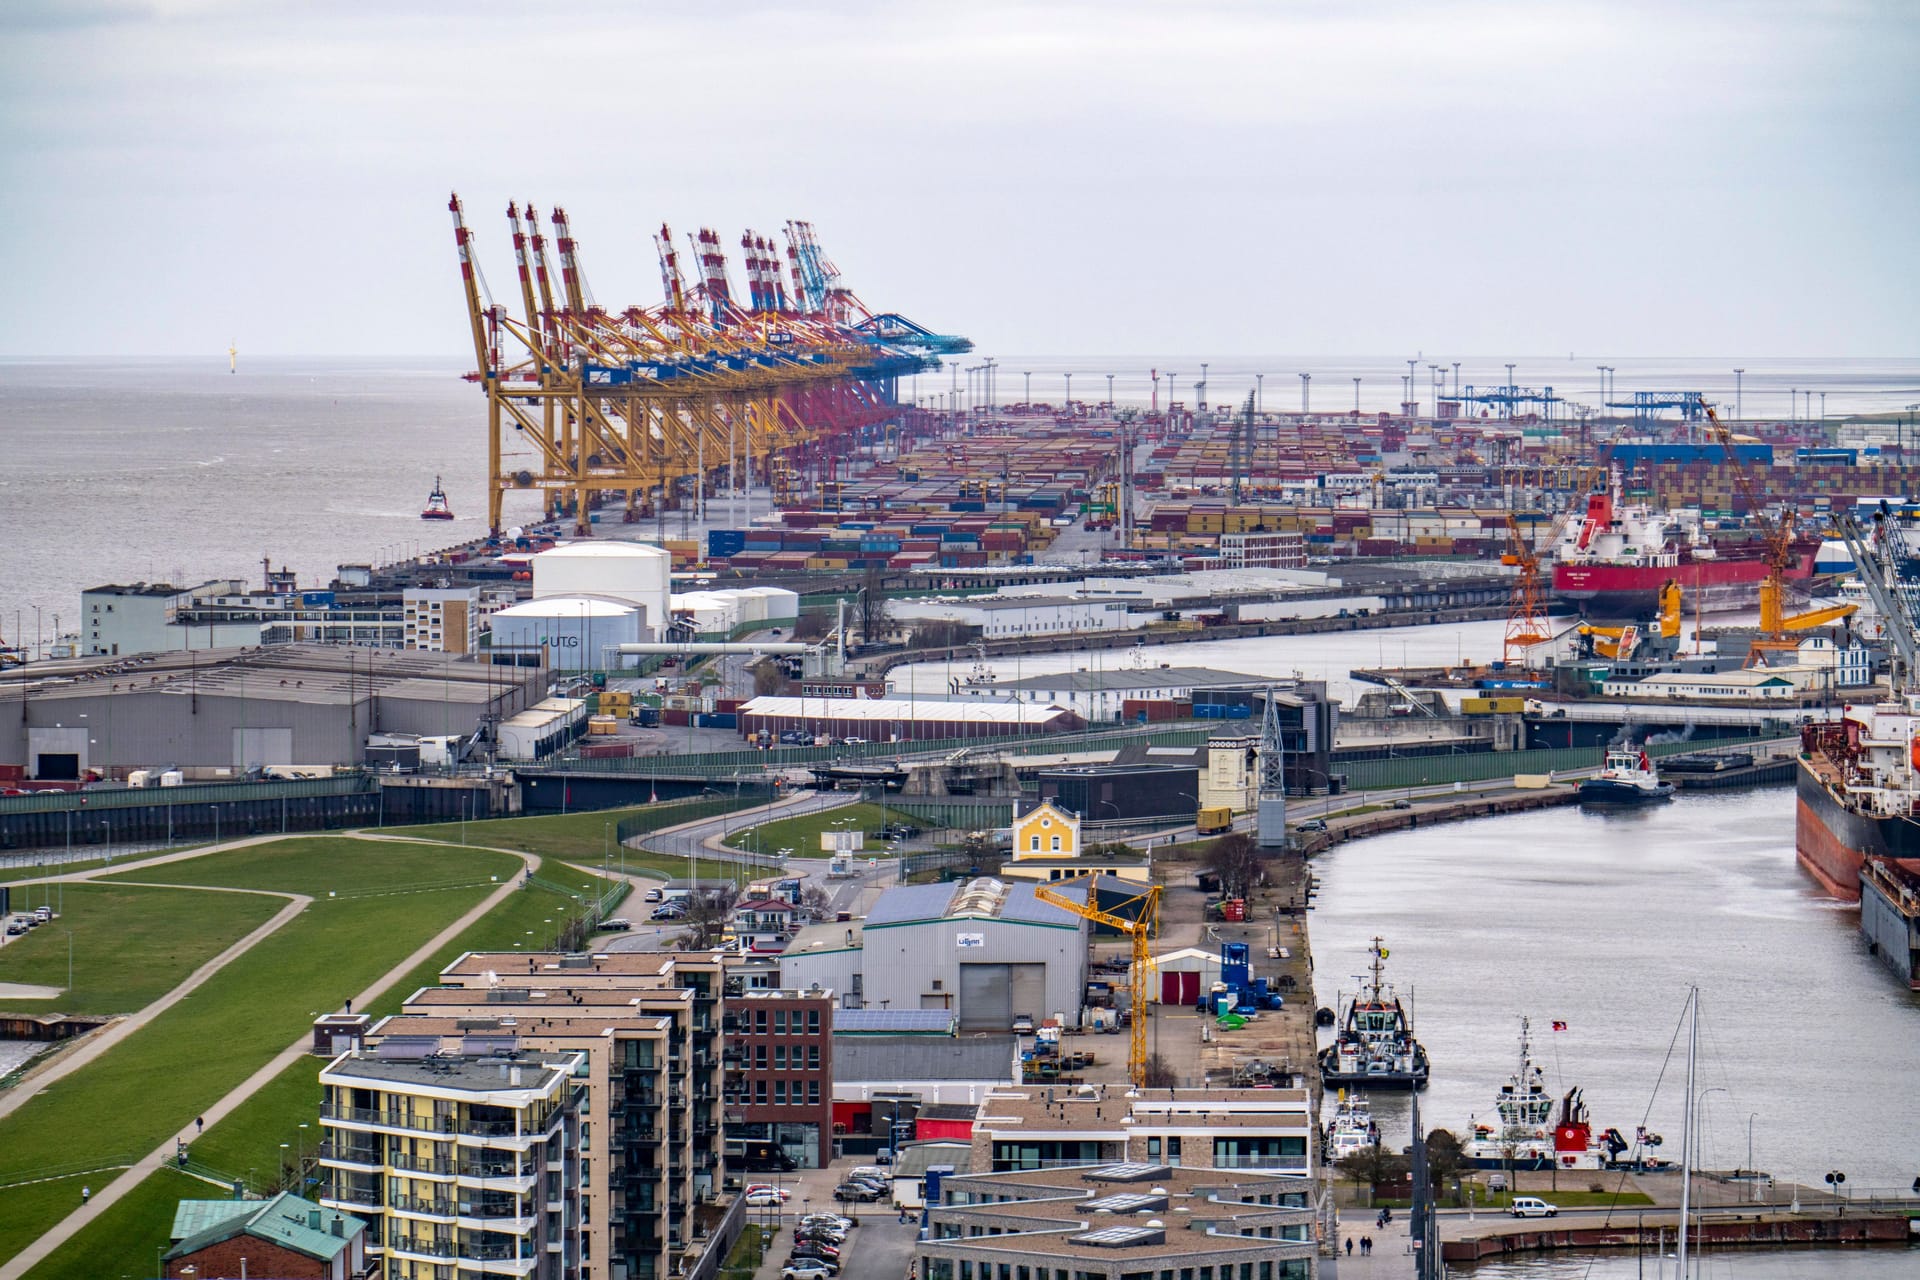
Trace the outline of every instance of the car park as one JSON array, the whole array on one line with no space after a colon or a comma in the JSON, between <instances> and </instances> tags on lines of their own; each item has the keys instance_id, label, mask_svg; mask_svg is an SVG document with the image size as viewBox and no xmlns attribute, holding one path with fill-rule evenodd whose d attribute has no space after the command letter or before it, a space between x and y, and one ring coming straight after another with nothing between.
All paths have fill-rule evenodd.
<instances>
[{"instance_id":1,"label":"car park","mask_svg":"<svg viewBox=\"0 0 1920 1280\"><path fill-rule=\"evenodd\" d=\"M1525 1196L1515 1196L1511 1202L1509 1210L1512 1216L1520 1218L1533 1217L1553 1217L1557 1215L1558 1206L1537 1197Z\"/></svg>"},{"instance_id":2,"label":"car park","mask_svg":"<svg viewBox=\"0 0 1920 1280\"><path fill-rule=\"evenodd\" d=\"M856 1182L841 1183L834 1189L833 1196L836 1201L847 1202L871 1202L880 1198L876 1188L869 1184Z\"/></svg>"},{"instance_id":3,"label":"car park","mask_svg":"<svg viewBox=\"0 0 1920 1280\"><path fill-rule=\"evenodd\" d=\"M810 1242L832 1245L837 1247L843 1243L846 1235L844 1229L823 1225L797 1228L795 1235L796 1244Z\"/></svg>"}]
</instances>

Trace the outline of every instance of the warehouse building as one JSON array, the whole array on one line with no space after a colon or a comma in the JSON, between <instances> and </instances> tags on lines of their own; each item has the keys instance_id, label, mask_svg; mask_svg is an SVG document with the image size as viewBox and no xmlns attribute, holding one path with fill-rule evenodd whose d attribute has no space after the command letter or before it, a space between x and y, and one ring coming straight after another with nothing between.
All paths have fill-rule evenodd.
<instances>
[{"instance_id":1,"label":"warehouse building","mask_svg":"<svg viewBox=\"0 0 1920 1280\"><path fill-rule=\"evenodd\" d=\"M0 674L0 766L21 765L30 779L72 780L88 776L121 777L136 769L172 766L194 777L218 777L264 765L360 765L372 735L470 736L487 719L504 720L536 702L544 691L545 673L496 667L448 655L323 645L281 645L239 649L44 662Z\"/></svg>"},{"instance_id":2,"label":"warehouse building","mask_svg":"<svg viewBox=\"0 0 1920 1280\"><path fill-rule=\"evenodd\" d=\"M1196 698L1196 691L1220 688L1256 689L1271 682L1259 676L1194 667L1117 665L1110 670L1082 666L1073 671L1032 676L963 690L969 697L998 699L1010 696L1026 701L1060 705L1096 723L1121 720L1147 722L1186 718L1192 713L1181 704L1191 704Z\"/></svg>"},{"instance_id":3,"label":"warehouse building","mask_svg":"<svg viewBox=\"0 0 1920 1280\"><path fill-rule=\"evenodd\" d=\"M1136 604L1125 599L1103 596L1034 596L973 598L960 597L894 601L889 604L890 615L900 621L945 621L977 630L985 639L1010 639L1127 630L1141 625L1144 619L1133 616Z\"/></svg>"},{"instance_id":4,"label":"warehouse building","mask_svg":"<svg viewBox=\"0 0 1920 1280\"><path fill-rule=\"evenodd\" d=\"M1211 1280L1307 1280L1316 1274L1314 1187L1311 1180L1178 1167L1169 1162L1127 1162L996 1174L960 1173L942 1178L929 1192L929 1228L916 1246L912 1273L929 1280L968 1280L1025 1275L1034 1280Z\"/></svg>"},{"instance_id":5,"label":"warehouse building","mask_svg":"<svg viewBox=\"0 0 1920 1280\"><path fill-rule=\"evenodd\" d=\"M1131 764L1041 769L1037 778L1039 798L1057 803L1092 823L1125 822L1179 817L1191 821L1199 808L1198 768L1153 764Z\"/></svg>"},{"instance_id":6,"label":"warehouse building","mask_svg":"<svg viewBox=\"0 0 1920 1280\"><path fill-rule=\"evenodd\" d=\"M1018 703L957 700L817 698L763 695L741 705L736 723L743 736L799 730L811 735L879 742L930 740L1069 732L1083 726L1079 716L1058 706L1030 702Z\"/></svg>"},{"instance_id":7,"label":"warehouse building","mask_svg":"<svg viewBox=\"0 0 1920 1280\"><path fill-rule=\"evenodd\" d=\"M1016 1013L1036 1020L1055 1015L1077 1026L1084 995L1086 950L1083 921L1074 914L1037 899L1033 885L1016 885L988 878L969 881L895 887L881 895L859 928L826 923L803 930L780 959L782 986L806 988L816 984L841 992L845 1007L946 1010L957 1014L961 1032L1008 1033Z\"/></svg>"}]
</instances>

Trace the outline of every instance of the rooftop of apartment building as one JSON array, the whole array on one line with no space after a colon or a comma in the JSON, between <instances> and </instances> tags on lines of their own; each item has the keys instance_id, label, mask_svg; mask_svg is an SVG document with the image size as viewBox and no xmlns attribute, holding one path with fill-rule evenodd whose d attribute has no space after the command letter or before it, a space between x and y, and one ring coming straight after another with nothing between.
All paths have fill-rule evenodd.
<instances>
[{"instance_id":1,"label":"rooftop of apartment building","mask_svg":"<svg viewBox=\"0 0 1920 1280\"><path fill-rule=\"evenodd\" d=\"M678 969L704 973L723 963L726 953L717 950L679 952L657 951L633 951L588 953L522 952L469 952L458 957L441 970L441 981L447 985L466 985L459 980L483 980L524 986L530 981L583 987L601 984L609 980L651 978L668 984Z\"/></svg>"},{"instance_id":2,"label":"rooftop of apartment building","mask_svg":"<svg viewBox=\"0 0 1920 1280\"><path fill-rule=\"evenodd\" d=\"M368 1086L398 1085L491 1095L506 1092L522 1092L532 1095L548 1093L573 1072L576 1059L554 1060L554 1054L528 1050L498 1049L476 1054L408 1053L409 1045L399 1037L390 1037L377 1050L348 1053L334 1060L323 1071L322 1076L368 1082Z\"/></svg>"},{"instance_id":3,"label":"rooftop of apartment building","mask_svg":"<svg viewBox=\"0 0 1920 1280\"><path fill-rule=\"evenodd\" d=\"M1036 1133L1109 1129L1118 1132L1135 1132L1150 1128L1226 1129L1271 1128L1279 1117L1310 1124L1311 1101L1305 1089L1122 1089L1101 1085L995 1089L981 1101L975 1118L976 1130L1000 1133L1015 1129Z\"/></svg>"},{"instance_id":4,"label":"rooftop of apartment building","mask_svg":"<svg viewBox=\"0 0 1920 1280\"><path fill-rule=\"evenodd\" d=\"M946 1245L967 1253L1002 1252L1119 1260L1200 1256L1220 1259L1235 1253L1307 1253L1314 1245L1238 1233L1247 1227L1309 1224L1314 1211L1306 1204L1313 1187L1310 1179L1241 1174L1140 1163L1121 1163L990 1174L956 1174L943 1184L947 1196L992 1195L993 1201L960 1205L950 1200L934 1209L936 1223L989 1218L999 1234L933 1238L921 1247Z\"/></svg>"},{"instance_id":5,"label":"rooftop of apartment building","mask_svg":"<svg viewBox=\"0 0 1920 1280\"><path fill-rule=\"evenodd\" d=\"M781 988L756 988L728 995L728 1000L765 1001L802 1000L832 1001L837 998L833 989L818 986L805 989Z\"/></svg>"}]
</instances>

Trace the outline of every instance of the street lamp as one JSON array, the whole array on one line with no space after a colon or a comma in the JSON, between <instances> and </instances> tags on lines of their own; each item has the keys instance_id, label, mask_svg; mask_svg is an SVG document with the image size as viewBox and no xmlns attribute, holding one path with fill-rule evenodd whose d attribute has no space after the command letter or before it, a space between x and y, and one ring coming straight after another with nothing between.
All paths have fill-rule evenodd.
<instances>
[{"instance_id":1,"label":"street lamp","mask_svg":"<svg viewBox=\"0 0 1920 1280\"><path fill-rule=\"evenodd\" d=\"M1354 384L1354 412L1357 417L1360 412L1361 385L1362 379L1360 376L1354 376L1352 380Z\"/></svg>"},{"instance_id":2,"label":"street lamp","mask_svg":"<svg viewBox=\"0 0 1920 1280\"><path fill-rule=\"evenodd\" d=\"M1072 373L1069 372L1064 374L1065 386L1065 403L1070 411L1071 402L1071 385Z\"/></svg>"},{"instance_id":3,"label":"street lamp","mask_svg":"<svg viewBox=\"0 0 1920 1280\"><path fill-rule=\"evenodd\" d=\"M1742 416L1741 408L1742 402L1742 381L1744 372L1744 368L1736 368L1732 371L1736 374L1736 405L1734 417L1738 421Z\"/></svg>"},{"instance_id":4,"label":"street lamp","mask_svg":"<svg viewBox=\"0 0 1920 1280\"><path fill-rule=\"evenodd\" d=\"M1116 374L1110 373L1106 375L1109 385L1109 396L1107 404L1109 412L1112 412L1114 408L1114 393L1113 386Z\"/></svg>"},{"instance_id":5,"label":"street lamp","mask_svg":"<svg viewBox=\"0 0 1920 1280\"><path fill-rule=\"evenodd\" d=\"M1311 374L1303 372L1299 376L1302 382L1302 413L1306 416L1310 411L1310 390Z\"/></svg>"}]
</instances>

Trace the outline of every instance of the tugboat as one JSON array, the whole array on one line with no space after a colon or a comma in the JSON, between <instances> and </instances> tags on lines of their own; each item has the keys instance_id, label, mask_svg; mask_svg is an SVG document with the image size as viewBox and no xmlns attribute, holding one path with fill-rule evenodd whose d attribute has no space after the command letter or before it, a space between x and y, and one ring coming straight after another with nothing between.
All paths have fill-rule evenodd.
<instances>
[{"instance_id":1,"label":"tugboat","mask_svg":"<svg viewBox=\"0 0 1920 1280\"><path fill-rule=\"evenodd\" d=\"M436 476L435 484L425 507L420 514L422 520L451 520L455 518L441 484L441 478Z\"/></svg>"},{"instance_id":2,"label":"tugboat","mask_svg":"<svg viewBox=\"0 0 1920 1280\"><path fill-rule=\"evenodd\" d=\"M1341 1090L1338 1096L1334 1117L1328 1125L1324 1150L1326 1162L1335 1163L1368 1147L1378 1145L1380 1140L1379 1126L1372 1119L1368 1102L1364 1096Z\"/></svg>"},{"instance_id":3,"label":"tugboat","mask_svg":"<svg viewBox=\"0 0 1920 1280\"><path fill-rule=\"evenodd\" d=\"M1555 1168L1566 1170L1597 1170L1622 1166L1621 1156L1633 1148L1633 1157L1623 1163L1634 1168L1659 1169L1664 1163L1648 1151L1661 1144L1660 1136L1638 1129L1635 1144L1629 1144L1614 1127L1596 1134L1590 1122L1582 1090L1575 1087L1559 1100L1557 1122L1555 1099L1544 1086L1543 1072L1531 1056L1530 1019L1522 1018L1518 1068L1496 1094L1497 1127L1470 1117L1469 1136L1462 1148L1463 1162L1473 1168L1533 1171Z\"/></svg>"},{"instance_id":4,"label":"tugboat","mask_svg":"<svg viewBox=\"0 0 1920 1280\"><path fill-rule=\"evenodd\" d=\"M1333 1044L1321 1051L1317 1060L1325 1087L1365 1086L1370 1088L1417 1089L1427 1086L1430 1066L1424 1048L1414 1039L1410 1014L1383 977L1383 964L1389 953L1378 936L1370 942L1371 978L1347 1003Z\"/></svg>"},{"instance_id":5,"label":"tugboat","mask_svg":"<svg viewBox=\"0 0 1920 1280\"><path fill-rule=\"evenodd\" d=\"M1581 782L1577 790L1578 801L1583 804L1625 805L1664 801L1673 795L1673 785L1661 782L1647 752L1626 747L1608 749L1601 773Z\"/></svg>"}]
</instances>

